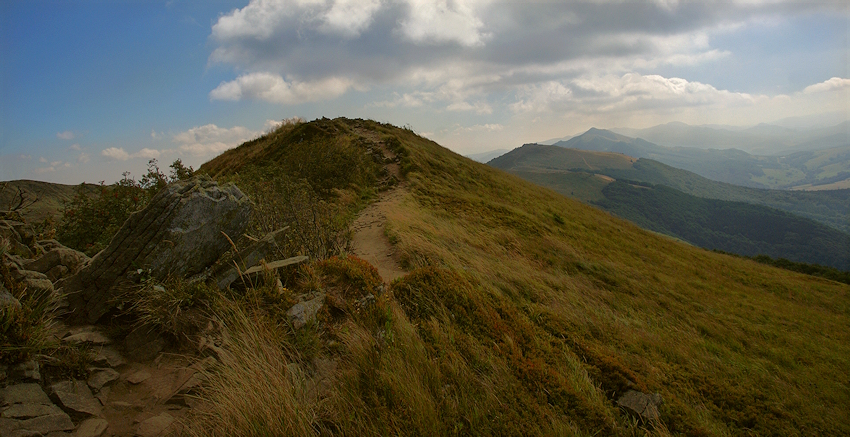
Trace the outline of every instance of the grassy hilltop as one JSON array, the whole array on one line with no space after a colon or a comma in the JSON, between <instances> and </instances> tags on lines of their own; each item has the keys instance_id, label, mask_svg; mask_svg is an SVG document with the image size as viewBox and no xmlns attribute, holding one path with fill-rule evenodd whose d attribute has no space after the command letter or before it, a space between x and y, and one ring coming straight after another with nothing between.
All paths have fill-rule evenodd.
<instances>
[{"instance_id":1,"label":"grassy hilltop","mask_svg":"<svg viewBox=\"0 0 850 437\"><path fill-rule=\"evenodd\" d=\"M226 363L212 390L212 403L227 401L228 411L212 409L224 432L255 436L268 432L351 435L834 435L850 433L848 370L850 366L850 287L703 250L660 237L574 200L460 156L408 130L367 120L326 119L287 127L221 155L199 169L222 179L296 172L293 178L307 181L326 202L344 205L340 217L347 217L376 194L370 186L382 172L368 153L380 142L401 157L403 201L387 217L386 231L409 274L393 283L369 310L343 310L344 317L328 315L294 335L265 319L245 315L231 326L233 342L247 354L243 361ZM341 300L378 282L373 268L344 256L307 265L312 285L338 291ZM621 411L613 401L630 388L662 394L659 421L645 424ZM318 374L333 381L321 397L315 395ZM287 361L299 363L308 373L288 372ZM322 370L324 361L336 363L330 372ZM234 417L241 406L246 417Z\"/></svg>"}]
</instances>

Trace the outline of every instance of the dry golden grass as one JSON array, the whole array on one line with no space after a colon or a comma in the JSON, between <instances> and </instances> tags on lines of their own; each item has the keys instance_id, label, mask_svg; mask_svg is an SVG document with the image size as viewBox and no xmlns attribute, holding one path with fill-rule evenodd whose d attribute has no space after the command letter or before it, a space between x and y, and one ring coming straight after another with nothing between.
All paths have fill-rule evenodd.
<instances>
[{"instance_id":1,"label":"dry golden grass","mask_svg":"<svg viewBox=\"0 0 850 437\"><path fill-rule=\"evenodd\" d=\"M399 154L408 192L398 208L388 214L387 232L412 272L393 283L389 293L376 293L370 267L352 257L304 266L300 281L289 281L295 294L322 288L332 297L317 322L294 334L281 324L267 324L246 316L243 323L230 324L231 336L248 338L246 356L222 363L217 383L222 396L209 398L216 412L210 418L234 423L223 428L236 435L257 435L257 428L271 435L327 434L332 435L850 435L848 373L850 366L850 290L848 286L698 249L652 234L585 205L461 157L409 131L369 121L333 120L339 131L350 136L350 124L374 132ZM658 422L644 423L628 416L614 402L629 388L660 393L664 399ZM379 295L374 306L359 307L356 300L371 292ZM302 371L294 381L286 364L294 360ZM330 375L319 370L321 359L336 363ZM241 397L250 398L250 404L227 404ZM327 380L323 390L305 390Z\"/></svg>"}]
</instances>

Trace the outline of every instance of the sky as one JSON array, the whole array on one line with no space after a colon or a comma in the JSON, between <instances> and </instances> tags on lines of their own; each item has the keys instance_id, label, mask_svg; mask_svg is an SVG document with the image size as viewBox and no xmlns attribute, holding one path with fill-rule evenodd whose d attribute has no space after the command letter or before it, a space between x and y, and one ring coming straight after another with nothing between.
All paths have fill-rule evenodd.
<instances>
[{"instance_id":1,"label":"sky","mask_svg":"<svg viewBox=\"0 0 850 437\"><path fill-rule=\"evenodd\" d=\"M29 179L70 184L118 181L125 172L138 179L152 158L165 170L176 158L195 168L224 151L263 134L285 118L364 118L405 126L459 153L472 154L582 133L590 128L642 128L670 122L747 126L799 117L813 125L850 119L850 2L758 0L692 1L663 0L631 1L340 0L71 1L3 0L0 4L0 180Z\"/></svg>"}]
</instances>

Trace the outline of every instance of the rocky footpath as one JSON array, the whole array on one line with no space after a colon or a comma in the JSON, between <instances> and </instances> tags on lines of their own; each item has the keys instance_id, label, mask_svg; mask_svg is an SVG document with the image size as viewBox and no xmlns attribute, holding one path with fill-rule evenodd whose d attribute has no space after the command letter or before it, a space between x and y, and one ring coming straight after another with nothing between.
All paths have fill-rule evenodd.
<instances>
[{"instance_id":1,"label":"rocky footpath","mask_svg":"<svg viewBox=\"0 0 850 437\"><path fill-rule=\"evenodd\" d=\"M144 209L131 215L105 250L90 258L53 240L40 240L25 222L0 218L0 239L6 246L0 271L0 311L21 309L20 295L35 296L59 303L50 334L54 343L89 351L91 358L83 379L44 373L45 366L56 364L50 356L35 356L25 361L0 366L0 436L120 435L157 436L179 428L181 419L193 407L193 395L203 383L203 373L214 364L223 347L223 338L212 322L186 344L173 345L166 336L147 326L135 325L130 329L117 329L107 322L122 314L118 306L132 306L132 302L119 301L126 289L139 286L139 279L161 281L175 277L212 282L225 289L237 278L304 261L306 256L264 263L274 253L283 231L268 234L240 252L240 263L213 266L233 245L229 237L242 235L252 209L249 199L235 186L220 187L208 177L200 176L166 186ZM292 311L292 317L302 323L316 314L312 304ZM11 291L2 284L13 284Z\"/></svg>"},{"instance_id":2,"label":"rocky footpath","mask_svg":"<svg viewBox=\"0 0 850 437\"><path fill-rule=\"evenodd\" d=\"M121 352L123 345L116 345L94 326L68 327L60 323L55 333L65 343L86 344L95 355L86 379L64 379L52 381L41 375L39 361L32 360L12 366L0 366L0 373L6 385L0 391L0 436L54 436L69 435L93 437L107 435L157 436L177 427L192 405L192 396L202 384L203 374L216 360L212 357L188 357L161 353L152 362L142 363L126 360Z\"/></svg>"}]
</instances>

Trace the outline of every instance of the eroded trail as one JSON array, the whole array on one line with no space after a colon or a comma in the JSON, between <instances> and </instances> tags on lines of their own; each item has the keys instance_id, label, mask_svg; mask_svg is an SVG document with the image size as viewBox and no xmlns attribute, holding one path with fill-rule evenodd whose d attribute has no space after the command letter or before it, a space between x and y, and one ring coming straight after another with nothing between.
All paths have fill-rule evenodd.
<instances>
[{"instance_id":1,"label":"eroded trail","mask_svg":"<svg viewBox=\"0 0 850 437\"><path fill-rule=\"evenodd\" d=\"M396 207L403 197L405 188L405 184L396 184L392 188L381 193L378 200L365 208L358 216L352 224L352 253L376 267L385 282L390 282L406 273L401 267L394 247L385 233L386 217L387 212ZM392 161L386 165L389 180L393 179L398 181L400 177L399 165L396 161L396 155L382 143L378 143L385 156Z\"/></svg>"}]
</instances>

